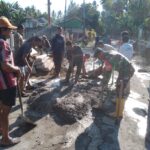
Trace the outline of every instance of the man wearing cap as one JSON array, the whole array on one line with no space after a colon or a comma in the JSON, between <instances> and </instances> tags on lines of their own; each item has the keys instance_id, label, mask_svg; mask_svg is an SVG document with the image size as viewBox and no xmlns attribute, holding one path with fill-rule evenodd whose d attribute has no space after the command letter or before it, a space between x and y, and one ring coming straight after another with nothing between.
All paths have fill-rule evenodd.
<instances>
[{"instance_id":1,"label":"man wearing cap","mask_svg":"<svg viewBox=\"0 0 150 150\"><path fill-rule=\"evenodd\" d=\"M102 49L98 48L95 53L94 56L95 57L101 60L102 62L102 67L101 65L99 69L102 71L98 71L103 74L105 79L103 82L106 84L108 84L111 74L113 69L119 73L117 81L122 80L126 81L124 83L124 88L125 88L127 83L130 79L132 76L134 72L134 69L130 61L125 57L121 54L116 51L104 52ZM105 78L106 77L105 75L108 74L107 78Z\"/></svg>"},{"instance_id":2,"label":"man wearing cap","mask_svg":"<svg viewBox=\"0 0 150 150\"><path fill-rule=\"evenodd\" d=\"M0 146L8 146L16 144L20 141L19 140L15 138L11 138L9 135L9 122L8 117L10 113L10 111L13 105L15 105L16 93L16 89L17 81L16 77L19 77L20 75L20 71L19 67L15 66L14 63L13 55L9 45L6 41L6 39L10 38L11 32L12 30L17 28L17 27L12 25L8 19L6 17L2 16L1 18L0 16L0 133L2 134L2 138L0 142Z\"/></svg>"},{"instance_id":3,"label":"man wearing cap","mask_svg":"<svg viewBox=\"0 0 150 150\"><path fill-rule=\"evenodd\" d=\"M118 72L118 76L116 84L116 92L118 97L120 90L120 81L123 81L122 98L124 95L124 90L126 87L130 79L133 75L134 73L134 69L130 61L125 57L121 54L115 51L105 52L101 49L99 49L101 48L97 49L94 55L94 56L102 61L102 66L100 66L97 70L97 76L101 74L103 75L103 77L102 84L107 85L109 81L112 71L113 70L117 71ZM121 114L122 116L122 111ZM124 104L123 102L122 104ZM124 109L124 106L123 107Z\"/></svg>"}]
</instances>

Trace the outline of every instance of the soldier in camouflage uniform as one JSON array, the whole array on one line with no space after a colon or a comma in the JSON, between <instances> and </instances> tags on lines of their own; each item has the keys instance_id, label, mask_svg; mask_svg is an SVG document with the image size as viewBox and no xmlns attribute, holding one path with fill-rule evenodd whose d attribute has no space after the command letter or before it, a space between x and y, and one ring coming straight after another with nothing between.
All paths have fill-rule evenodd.
<instances>
[{"instance_id":1,"label":"soldier in camouflage uniform","mask_svg":"<svg viewBox=\"0 0 150 150\"><path fill-rule=\"evenodd\" d=\"M118 71L118 75L116 87L117 94L120 92L118 92L120 87L119 83L121 79L123 82L123 92L128 82L133 75L134 73L134 69L130 61L125 57L119 53L115 51L105 52L102 49L98 48L95 53L94 56L102 61L102 66L99 66L101 67L97 69L97 77L100 74L102 74L104 78L103 77L103 81L102 81L104 85L108 84L109 80L111 76L111 74L113 70Z\"/></svg>"},{"instance_id":2,"label":"soldier in camouflage uniform","mask_svg":"<svg viewBox=\"0 0 150 150\"><path fill-rule=\"evenodd\" d=\"M99 72L97 71L100 75L100 72L103 76L104 77L102 83L104 84L108 84L111 74L113 70L118 71L118 76L116 86L116 95L117 93L116 102L116 110L112 113L108 114L113 117L117 117L117 119L121 117L122 119L123 115L123 112L125 103L124 96L124 92L127 85L134 73L134 69L130 61L125 57L121 54L115 51L105 52L101 49L97 49L97 50L94 55L96 57L102 61L102 65L99 69L98 67Z\"/></svg>"}]
</instances>

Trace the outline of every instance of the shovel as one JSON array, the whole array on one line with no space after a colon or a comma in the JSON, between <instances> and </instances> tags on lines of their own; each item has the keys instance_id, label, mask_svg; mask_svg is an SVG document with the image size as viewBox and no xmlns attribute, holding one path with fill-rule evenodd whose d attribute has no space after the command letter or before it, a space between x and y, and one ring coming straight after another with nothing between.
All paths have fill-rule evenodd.
<instances>
[{"instance_id":1,"label":"shovel","mask_svg":"<svg viewBox=\"0 0 150 150\"><path fill-rule=\"evenodd\" d=\"M17 88L18 92L19 100L21 111L21 119L25 122L27 123L35 126L36 124L24 115L23 106L21 94L21 92L18 80L17 81Z\"/></svg>"}]
</instances>

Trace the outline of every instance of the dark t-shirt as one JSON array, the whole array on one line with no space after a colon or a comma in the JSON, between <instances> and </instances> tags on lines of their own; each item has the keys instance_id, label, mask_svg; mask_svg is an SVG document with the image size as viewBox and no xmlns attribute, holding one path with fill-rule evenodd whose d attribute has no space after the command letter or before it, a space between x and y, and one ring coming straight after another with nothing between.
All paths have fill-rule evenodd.
<instances>
[{"instance_id":1,"label":"dark t-shirt","mask_svg":"<svg viewBox=\"0 0 150 150\"><path fill-rule=\"evenodd\" d=\"M28 41L26 41L19 49L17 53L16 52L15 60L15 64L18 66L25 66L26 64L23 58L24 56L28 56L30 54L32 46L30 42Z\"/></svg>"},{"instance_id":2,"label":"dark t-shirt","mask_svg":"<svg viewBox=\"0 0 150 150\"><path fill-rule=\"evenodd\" d=\"M73 63L74 64L82 63L83 61L83 53L80 47L78 46L73 46L73 50L71 51L67 51L67 59Z\"/></svg>"},{"instance_id":3,"label":"dark t-shirt","mask_svg":"<svg viewBox=\"0 0 150 150\"><path fill-rule=\"evenodd\" d=\"M64 36L57 34L53 37L51 44L53 53L54 52L57 53L57 52L61 52L65 50L65 43Z\"/></svg>"}]
</instances>

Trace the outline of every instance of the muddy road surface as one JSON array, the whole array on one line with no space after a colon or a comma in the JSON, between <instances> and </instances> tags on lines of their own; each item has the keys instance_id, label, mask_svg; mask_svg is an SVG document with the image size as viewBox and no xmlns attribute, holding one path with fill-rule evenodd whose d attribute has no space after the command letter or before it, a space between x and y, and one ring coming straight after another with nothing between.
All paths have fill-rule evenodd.
<instances>
[{"instance_id":1,"label":"muddy road surface","mask_svg":"<svg viewBox=\"0 0 150 150\"><path fill-rule=\"evenodd\" d=\"M141 67L142 62L140 62L138 56L135 56L133 60L137 71L131 81L131 91L126 100L123 118L116 122L116 119L108 115L115 110L115 104L116 96L114 90L114 84L110 84L107 90L104 90L101 86L100 79L94 80L81 78L78 84L74 85L72 84L66 85L62 83L60 79L49 79L49 76L43 76L36 78L32 78L32 83L36 85L36 89L30 93L30 97L26 98L23 98L23 104L25 113L37 126L25 123L20 117L20 110L19 103L13 108L10 117L10 135L13 137L21 137L21 142L13 147L5 148L0 147L0 150L6 149L11 150L142 150L149 149L147 143L147 149L145 143L145 138L147 130L147 118L148 114L149 96L147 88L149 87L149 79L150 75L149 68ZM147 69L145 71L141 69Z\"/></svg>"}]
</instances>

